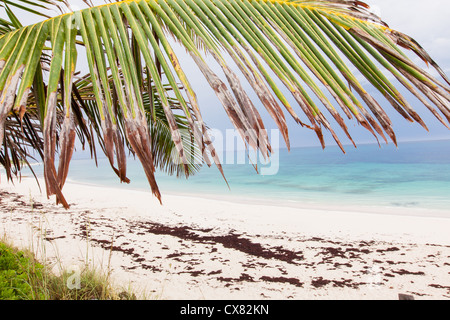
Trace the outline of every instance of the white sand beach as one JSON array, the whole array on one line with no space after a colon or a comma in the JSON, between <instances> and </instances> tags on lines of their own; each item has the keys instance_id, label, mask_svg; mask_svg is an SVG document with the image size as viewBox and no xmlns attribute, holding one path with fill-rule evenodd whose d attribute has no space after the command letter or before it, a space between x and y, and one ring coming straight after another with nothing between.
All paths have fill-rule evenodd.
<instances>
[{"instance_id":1,"label":"white sand beach","mask_svg":"<svg viewBox=\"0 0 450 320\"><path fill-rule=\"evenodd\" d=\"M145 298L160 299L397 299L399 293L413 295L415 299L450 299L450 212L399 208L345 208L329 210L237 202L230 200L164 194L162 207L150 192L124 190L68 183L63 190L72 208L65 210L41 193L34 179L24 178L21 183L9 184L2 180L0 187L0 233L20 248L30 248L43 259L69 267L83 264L87 261L97 268L110 271L114 283L121 286L130 286L135 292L145 292Z\"/></svg>"}]
</instances>

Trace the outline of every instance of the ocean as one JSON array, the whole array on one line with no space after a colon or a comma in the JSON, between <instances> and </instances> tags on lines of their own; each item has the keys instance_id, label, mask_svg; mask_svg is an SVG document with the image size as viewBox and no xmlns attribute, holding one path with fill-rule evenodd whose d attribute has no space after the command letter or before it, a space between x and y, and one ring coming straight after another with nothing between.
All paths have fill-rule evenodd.
<instances>
[{"instance_id":1,"label":"ocean","mask_svg":"<svg viewBox=\"0 0 450 320\"><path fill-rule=\"evenodd\" d=\"M285 149L275 150L274 163L264 166L271 169L273 174L257 174L252 164L224 164L224 170L229 188L217 168L204 166L198 173L188 179L171 176L158 172L157 179L162 195L167 194L198 195L212 198L229 199L238 201L261 202L282 205L325 207L340 206L361 206L440 209L450 212L450 140L419 142L400 142L398 148L391 144L379 147L377 144L361 145L356 149L350 146L346 147L347 154L343 154L339 148L331 146L323 150L319 147L310 147L294 148L289 152ZM130 185L120 184L106 159L99 159L97 168L93 159L84 159L72 160L68 180L75 182L128 189L150 190L139 161L130 158L128 162L128 176L131 180ZM39 165L36 171L41 175ZM239 156L235 154L236 163Z\"/></svg>"}]
</instances>

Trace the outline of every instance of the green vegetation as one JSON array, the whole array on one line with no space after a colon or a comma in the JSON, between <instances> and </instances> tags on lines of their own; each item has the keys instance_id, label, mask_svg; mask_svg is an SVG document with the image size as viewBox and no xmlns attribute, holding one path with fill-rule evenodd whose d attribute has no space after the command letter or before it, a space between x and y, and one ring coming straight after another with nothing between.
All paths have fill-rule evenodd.
<instances>
[{"instance_id":1,"label":"green vegetation","mask_svg":"<svg viewBox=\"0 0 450 320\"><path fill-rule=\"evenodd\" d=\"M74 285L74 273L69 270L65 270L58 276L52 273L49 266L38 262L34 257L33 254L26 251L20 251L7 244L0 242L0 300L127 300L136 299L135 295L124 291L119 292L112 287L109 280L109 276L88 268L79 271L78 285Z\"/></svg>"},{"instance_id":2,"label":"green vegetation","mask_svg":"<svg viewBox=\"0 0 450 320\"><path fill-rule=\"evenodd\" d=\"M5 300L19 300L40 299L45 296L38 290L35 282L30 280L38 279L43 277L43 266L35 261L31 257L27 257L23 251L17 251L1 242L0 244L0 299Z\"/></svg>"}]
</instances>

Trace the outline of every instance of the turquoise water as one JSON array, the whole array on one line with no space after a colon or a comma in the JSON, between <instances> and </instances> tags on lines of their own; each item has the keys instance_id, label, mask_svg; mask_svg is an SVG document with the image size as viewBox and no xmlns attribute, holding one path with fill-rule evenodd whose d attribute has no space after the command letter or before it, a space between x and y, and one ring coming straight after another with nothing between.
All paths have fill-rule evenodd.
<instances>
[{"instance_id":1,"label":"turquoise water","mask_svg":"<svg viewBox=\"0 0 450 320\"><path fill-rule=\"evenodd\" d=\"M313 147L278 151L279 164L277 175L258 175L250 164L224 165L225 174L229 184L229 189L217 169L205 167L196 175L188 179L173 177L158 173L157 180L162 193L193 194L200 194L210 197L218 196L232 197L238 200L265 201L281 201L286 204L313 205L327 204L383 206L429 208L450 210L450 140L421 142L403 142L397 147L390 145L362 145L355 149L348 147L345 156L337 147L328 147L324 150ZM105 159L100 159L98 169L92 159L72 160L69 176L71 181L122 188L150 190L139 162L133 159L129 161L128 175L131 180L131 185L120 184Z\"/></svg>"}]
</instances>

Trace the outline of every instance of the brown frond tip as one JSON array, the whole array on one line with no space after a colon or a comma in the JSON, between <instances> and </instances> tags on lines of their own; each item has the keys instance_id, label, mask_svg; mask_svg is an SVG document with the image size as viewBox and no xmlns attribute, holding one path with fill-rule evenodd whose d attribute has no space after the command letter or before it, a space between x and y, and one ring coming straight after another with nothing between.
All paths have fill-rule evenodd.
<instances>
[{"instance_id":1,"label":"brown frond tip","mask_svg":"<svg viewBox=\"0 0 450 320\"><path fill-rule=\"evenodd\" d=\"M409 36L405 34L398 31L389 29L387 33L395 43L402 47L412 51L418 55L427 65L429 64L435 68L438 72L441 77L450 85L450 80L444 72L440 67L431 57L428 53L416 40Z\"/></svg>"},{"instance_id":2,"label":"brown frond tip","mask_svg":"<svg viewBox=\"0 0 450 320\"><path fill-rule=\"evenodd\" d=\"M142 118L140 122L138 119L130 120L126 121L125 127L127 138L134 151L140 160L149 183L153 194L154 194L161 204L162 204L161 194L158 186L156 182L155 174L155 170L153 156L151 150L151 144L148 133L147 126L143 125Z\"/></svg>"}]
</instances>

